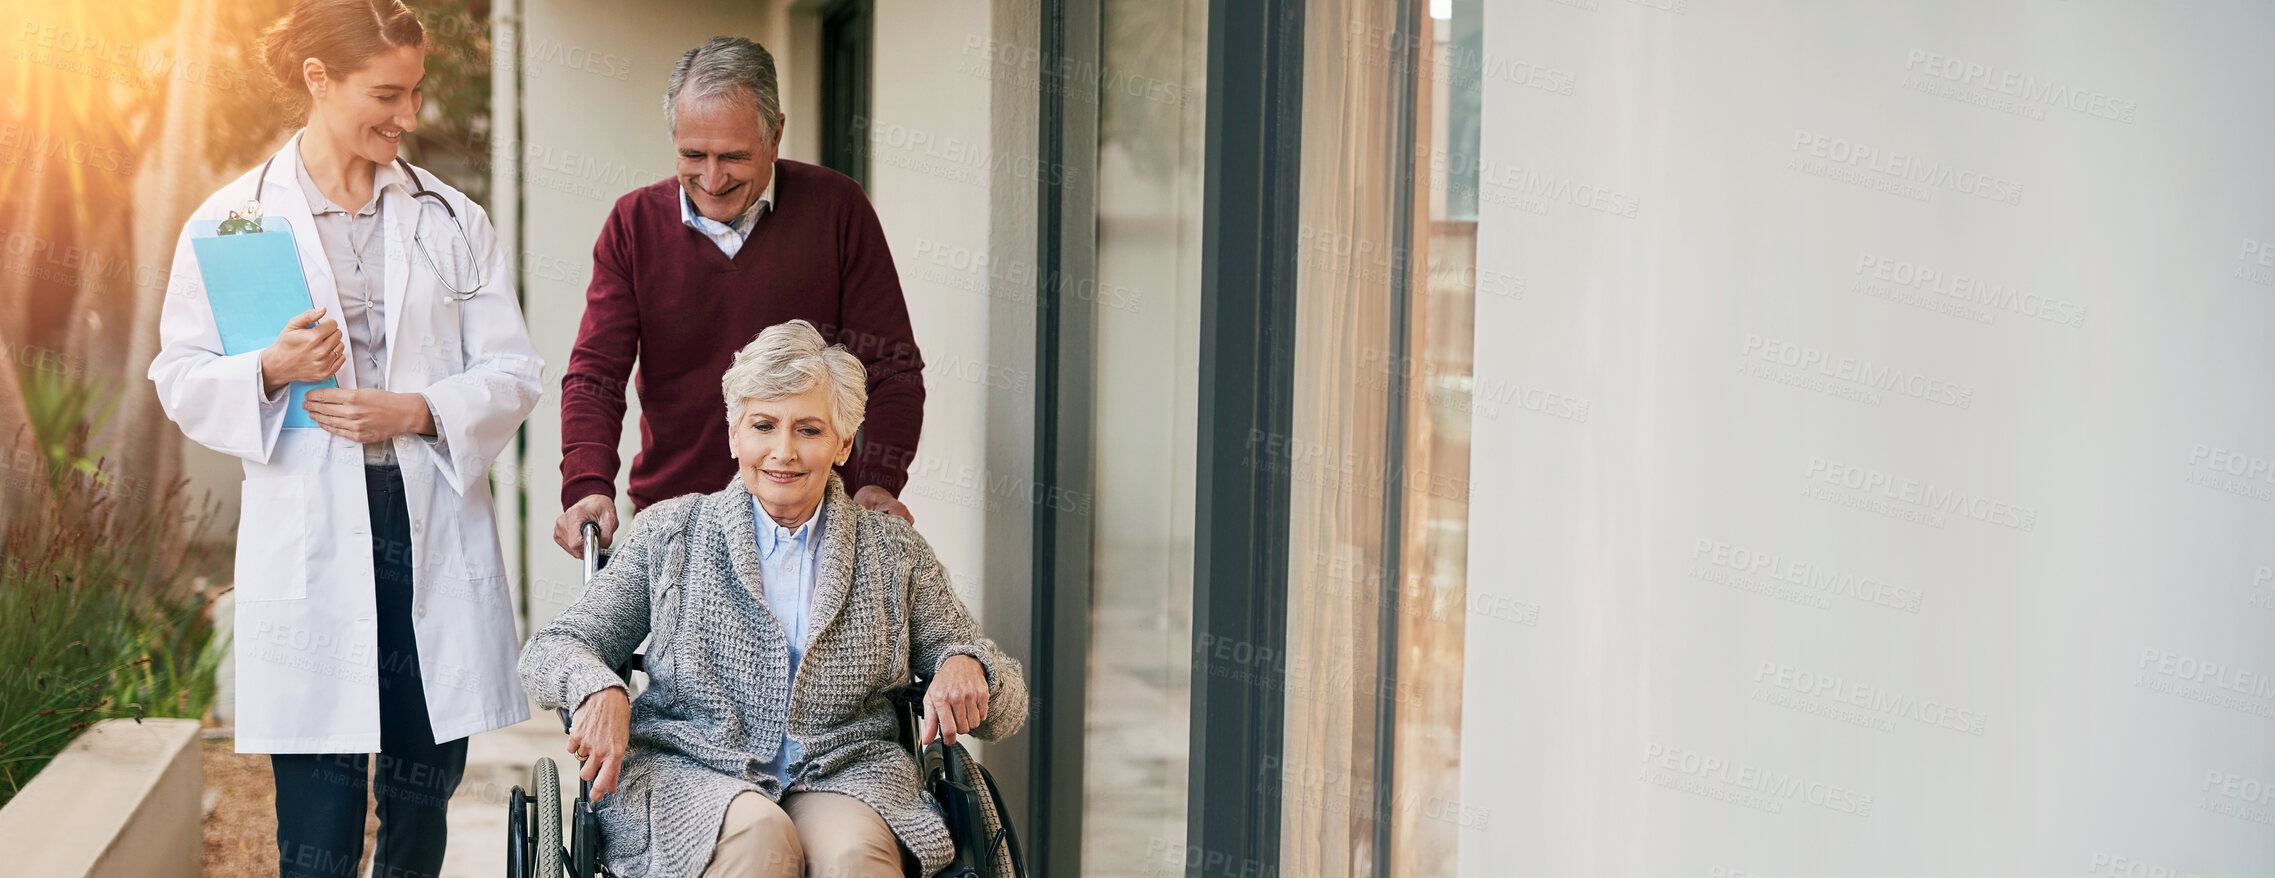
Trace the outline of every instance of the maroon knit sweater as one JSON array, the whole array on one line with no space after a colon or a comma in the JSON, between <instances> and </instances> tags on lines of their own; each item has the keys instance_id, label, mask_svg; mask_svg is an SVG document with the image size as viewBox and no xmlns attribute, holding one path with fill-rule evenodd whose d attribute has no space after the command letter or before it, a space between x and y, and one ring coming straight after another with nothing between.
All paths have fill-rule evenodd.
<instances>
[{"instance_id":1,"label":"maroon knit sweater","mask_svg":"<svg viewBox=\"0 0 2275 878\"><path fill-rule=\"evenodd\" d=\"M858 451L840 470L849 492L873 483L899 494L920 435L924 397L922 363L895 268L877 217L858 184L833 170L785 159L776 163L778 208L761 218L733 259L682 220L677 180L665 179L618 198L598 237L584 317L562 387L563 507L594 493L614 497L627 378L638 365L642 451L633 459L629 493L637 509L684 494L714 492L734 476L720 382L736 351L769 326L794 319L810 320L831 342L843 344L867 366L868 410Z\"/></svg>"}]
</instances>

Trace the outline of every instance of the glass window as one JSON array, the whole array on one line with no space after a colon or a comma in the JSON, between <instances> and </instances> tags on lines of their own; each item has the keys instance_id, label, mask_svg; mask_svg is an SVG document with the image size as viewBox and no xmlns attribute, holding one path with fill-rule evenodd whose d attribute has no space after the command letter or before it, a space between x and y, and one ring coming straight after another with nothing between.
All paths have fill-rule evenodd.
<instances>
[{"instance_id":1,"label":"glass window","mask_svg":"<svg viewBox=\"0 0 2275 878\"><path fill-rule=\"evenodd\" d=\"M1474 1L1427 4L1377 0L1323 0L1306 5L1293 430L1281 461L1291 480L1284 760L1280 774L1282 875L1452 875L1460 825L1458 768L1465 570L1475 238L1476 73L1456 41L1474 42L1480 13Z\"/></svg>"},{"instance_id":2,"label":"glass window","mask_svg":"<svg viewBox=\"0 0 2275 878\"><path fill-rule=\"evenodd\" d=\"M1408 401L1402 465L1405 475L1395 679L1413 686L1395 714L1390 874L1436 876L1457 873L1458 832L1475 825L1461 807L1459 769L1467 574L1472 362L1476 294L1485 287L1476 274L1476 214L1481 72L1480 64L1481 0L1432 3L1432 17L1422 20L1423 65L1418 75L1417 122L1413 146L1416 213L1427 220L1409 289L1408 350L1413 367L1394 381Z\"/></svg>"},{"instance_id":3,"label":"glass window","mask_svg":"<svg viewBox=\"0 0 2275 878\"><path fill-rule=\"evenodd\" d=\"M1095 290L1066 290L1064 295L1089 295L1095 316L1093 406L1092 626L1087 687L1083 872L1093 875L1159 875L1183 871L1162 852L1184 850L1189 731L1200 291L1202 161L1207 4L1199 1L1105 0L1100 7L1101 53L1093 91L1086 75L1065 99L1098 101Z\"/></svg>"}]
</instances>

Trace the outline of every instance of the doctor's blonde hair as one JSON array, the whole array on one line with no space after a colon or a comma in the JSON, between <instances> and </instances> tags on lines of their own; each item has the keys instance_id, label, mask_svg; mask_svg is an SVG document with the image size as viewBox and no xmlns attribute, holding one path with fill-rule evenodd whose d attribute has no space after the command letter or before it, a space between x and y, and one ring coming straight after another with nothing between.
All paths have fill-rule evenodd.
<instances>
[{"instance_id":1,"label":"doctor's blonde hair","mask_svg":"<svg viewBox=\"0 0 2275 878\"><path fill-rule=\"evenodd\" d=\"M776 400L802 393L823 382L829 386L833 427L844 437L856 434L864 421L867 398L866 371L860 360L841 345L829 345L812 324L802 319L770 326L735 354L734 362L721 379L730 432L743 416L749 400Z\"/></svg>"},{"instance_id":2,"label":"doctor's blonde hair","mask_svg":"<svg viewBox=\"0 0 2275 878\"><path fill-rule=\"evenodd\" d=\"M414 12L398 0L296 0L291 13L264 30L259 42L263 63L282 92L291 111L305 115L311 98L302 71L304 61L312 57L321 62L330 77L343 77L365 68L372 57L395 47L424 47L425 28Z\"/></svg>"}]
</instances>

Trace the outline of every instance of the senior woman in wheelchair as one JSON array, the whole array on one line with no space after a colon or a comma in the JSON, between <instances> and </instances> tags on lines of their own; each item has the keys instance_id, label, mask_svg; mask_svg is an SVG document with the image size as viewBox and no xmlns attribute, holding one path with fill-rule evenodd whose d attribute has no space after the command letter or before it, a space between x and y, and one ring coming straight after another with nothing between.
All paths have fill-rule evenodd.
<instances>
[{"instance_id":1,"label":"senior woman in wheelchair","mask_svg":"<svg viewBox=\"0 0 2275 878\"><path fill-rule=\"evenodd\" d=\"M943 820L920 795L918 768L898 742L897 713L887 693L916 674L928 679L923 736L997 738L1017 730L1027 715L1027 694L1020 666L986 637L953 591L947 571L907 521L853 503L832 467L848 457L867 402L863 364L801 320L770 327L737 354L722 381L738 478L714 494L679 497L648 508L581 598L530 639L518 667L526 688L544 707L575 706L569 745L599 799L605 861L619 876L902 876L910 861L931 876L954 854ZM645 637L652 637L644 664L653 684L632 701L615 671Z\"/></svg>"}]
</instances>

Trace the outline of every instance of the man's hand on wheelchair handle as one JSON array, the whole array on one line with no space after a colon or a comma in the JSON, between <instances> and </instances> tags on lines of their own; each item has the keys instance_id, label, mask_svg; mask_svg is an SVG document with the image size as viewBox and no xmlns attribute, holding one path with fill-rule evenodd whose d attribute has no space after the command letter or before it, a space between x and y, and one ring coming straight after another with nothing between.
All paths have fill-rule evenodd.
<instances>
[{"instance_id":1,"label":"man's hand on wheelchair handle","mask_svg":"<svg viewBox=\"0 0 2275 878\"><path fill-rule=\"evenodd\" d=\"M955 744L959 735L968 734L985 720L988 710L989 693L984 669L978 661L967 655L955 655L943 662L927 687L919 745L928 744L938 735L948 744Z\"/></svg>"},{"instance_id":2,"label":"man's hand on wheelchair handle","mask_svg":"<svg viewBox=\"0 0 2275 878\"><path fill-rule=\"evenodd\" d=\"M553 534L556 544L572 556L581 560L583 553L581 526L586 521L598 522L600 528L599 545L603 550L611 547L618 524L618 515L614 498L601 494L590 494L568 508L557 518Z\"/></svg>"},{"instance_id":3,"label":"man's hand on wheelchair handle","mask_svg":"<svg viewBox=\"0 0 2275 878\"><path fill-rule=\"evenodd\" d=\"M573 713L567 750L582 762L581 780L594 782L590 793L596 801L615 791L628 745L629 723L629 699L624 687L611 687L589 694Z\"/></svg>"},{"instance_id":4,"label":"man's hand on wheelchair handle","mask_svg":"<svg viewBox=\"0 0 2275 878\"><path fill-rule=\"evenodd\" d=\"M913 512L891 492L880 486L871 484L860 487L854 494L852 499L859 505L868 510L884 512L897 516L914 525Z\"/></svg>"}]
</instances>

